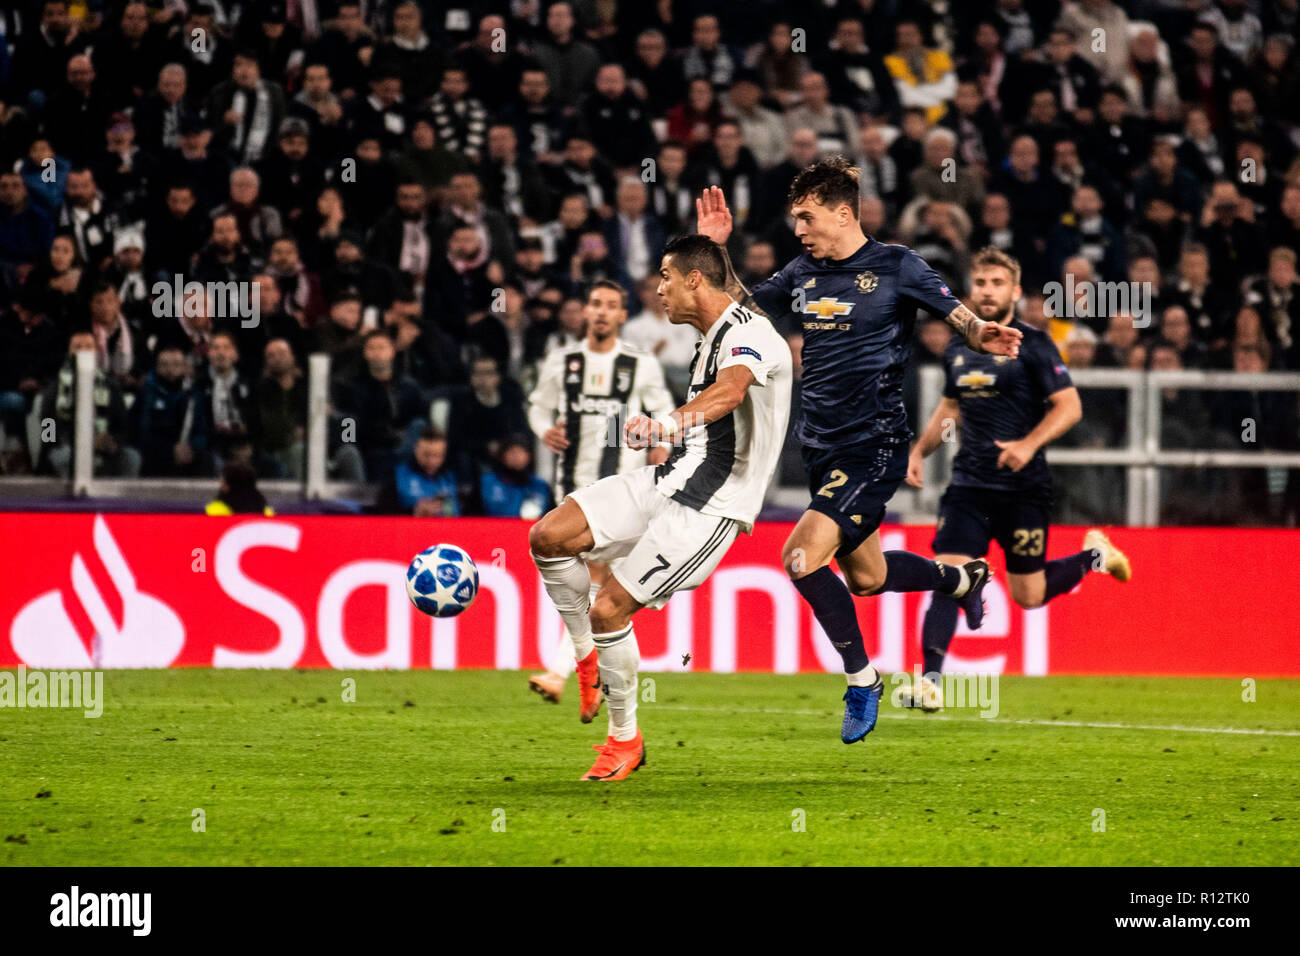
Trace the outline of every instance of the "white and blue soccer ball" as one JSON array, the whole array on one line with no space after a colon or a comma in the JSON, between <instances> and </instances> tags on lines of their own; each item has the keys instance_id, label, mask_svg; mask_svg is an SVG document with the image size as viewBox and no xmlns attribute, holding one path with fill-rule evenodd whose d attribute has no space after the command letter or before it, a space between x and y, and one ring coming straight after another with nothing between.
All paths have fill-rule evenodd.
<instances>
[{"instance_id":1,"label":"white and blue soccer ball","mask_svg":"<svg viewBox=\"0 0 1300 956\"><path fill-rule=\"evenodd\" d=\"M409 598L417 609L431 616L443 618L456 616L468 608L477 597L479 578L476 564L463 549L451 544L437 544L419 553L412 559L406 574L406 587Z\"/></svg>"}]
</instances>

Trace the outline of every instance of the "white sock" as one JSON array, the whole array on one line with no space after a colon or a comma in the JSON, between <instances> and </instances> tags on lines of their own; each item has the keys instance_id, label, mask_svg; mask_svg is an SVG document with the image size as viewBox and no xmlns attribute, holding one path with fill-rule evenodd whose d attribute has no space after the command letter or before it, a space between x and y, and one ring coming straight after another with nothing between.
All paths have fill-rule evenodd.
<instances>
[{"instance_id":1,"label":"white sock","mask_svg":"<svg viewBox=\"0 0 1300 956\"><path fill-rule=\"evenodd\" d=\"M847 683L849 686L870 687L875 683L879 676L874 666L869 664L858 672L851 674L846 674Z\"/></svg>"},{"instance_id":2,"label":"white sock","mask_svg":"<svg viewBox=\"0 0 1300 956\"><path fill-rule=\"evenodd\" d=\"M576 664L575 649L575 644L566 628L555 648L548 667L550 672L566 678L574 672Z\"/></svg>"},{"instance_id":3,"label":"white sock","mask_svg":"<svg viewBox=\"0 0 1300 956\"><path fill-rule=\"evenodd\" d=\"M576 644L578 639L587 637L591 632L588 615L590 608L588 594L590 587L590 577L586 564L576 557L544 558L532 553L532 558L538 568L548 594Z\"/></svg>"},{"instance_id":4,"label":"white sock","mask_svg":"<svg viewBox=\"0 0 1300 956\"><path fill-rule=\"evenodd\" d=\"M631 624L627 628L616 632L593 635L599 659L601 681L605 692L609 718L609 735L618 741L632 740L637 734L636 710L637 706L637 669L639 665L639 649Z\"/></svg>"}]
</instances>

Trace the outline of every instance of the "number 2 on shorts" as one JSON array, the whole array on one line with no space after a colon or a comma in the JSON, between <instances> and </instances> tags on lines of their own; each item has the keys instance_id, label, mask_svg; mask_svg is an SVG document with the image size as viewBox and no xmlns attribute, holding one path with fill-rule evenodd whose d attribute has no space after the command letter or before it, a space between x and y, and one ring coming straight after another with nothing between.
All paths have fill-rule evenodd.
<instances>
[{"instance_id":1,"label":"number 2 on shorts","mask_svg":"<svg viewBox=\"0 0 1300 956\"><path fill-rule=\"evenodd\" d=\"M832 489L838 488L846 483L848 478L847 474L840 470L836 469L831 472L831 480L824 485L817 493L817 496L834 497Z\"/></svg>"}]
</instances>

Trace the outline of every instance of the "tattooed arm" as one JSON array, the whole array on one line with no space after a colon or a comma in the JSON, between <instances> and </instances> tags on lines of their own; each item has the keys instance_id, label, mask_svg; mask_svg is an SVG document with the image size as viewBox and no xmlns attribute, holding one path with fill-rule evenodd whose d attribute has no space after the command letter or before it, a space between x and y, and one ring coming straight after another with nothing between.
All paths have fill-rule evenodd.
<instances>
[{"instance_id":1,"label":"tattooed arm","mask_svg":"<svg viewBox=\"0 0 1300 956\"><path fill-rule=\"evenodd\" d=\"M968 347L976 352L1006 355L1013 358L1018 355L1022 333L1018 330L992 322L980 320L969 308L959 303L943 320L964 339Z\"/></svg>"}]
</instances>

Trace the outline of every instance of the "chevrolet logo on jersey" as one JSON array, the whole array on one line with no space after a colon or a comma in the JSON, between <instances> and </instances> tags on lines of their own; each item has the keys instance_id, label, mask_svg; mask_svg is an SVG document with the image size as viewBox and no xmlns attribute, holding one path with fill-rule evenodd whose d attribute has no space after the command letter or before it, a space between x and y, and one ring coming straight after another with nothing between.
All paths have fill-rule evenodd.
<instances>
[{"instance_id":1,"label":"chevrolet logo on jersey","mask_svg":"<svg viewBox=\"0 0 1300 956\"><path fill-rule=\"evenodd\" d=\"M996 376L980 371L976 370L965 373L957 379L956 384L960 387L980 388L991 386L996 382Z\"/></svg>"},{"instance_id":2,"label":"chevrolet logo on jersey","mask_svg":"<svg viewBox=\"0 0 1300 956\"><path fill-rule=\"evenodd\" d=\"M836 299L824 296L815 302L808 302L802 312L815 315L822 319L827 319L841 315L847 315L853 308L853 303L841 303Z\"/></svg>"}]
</instances>

